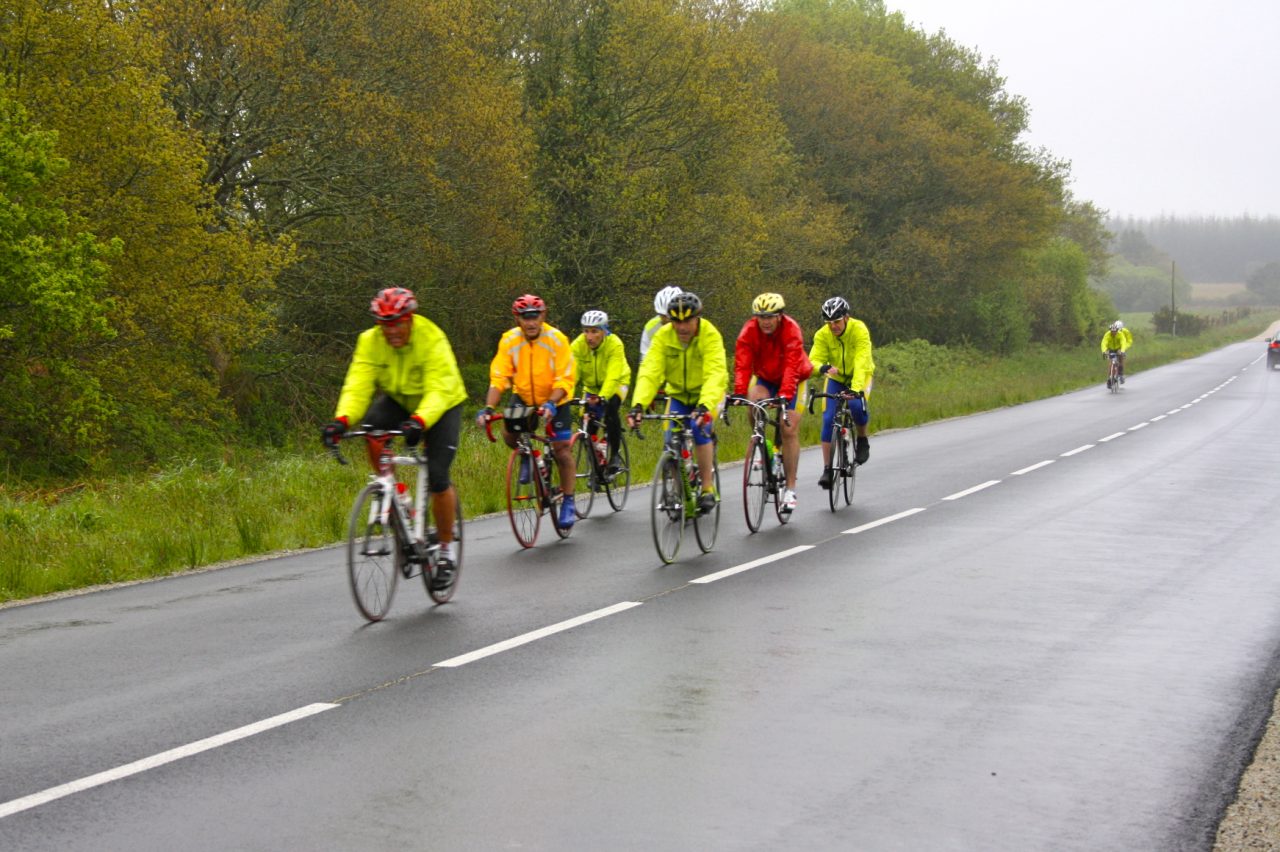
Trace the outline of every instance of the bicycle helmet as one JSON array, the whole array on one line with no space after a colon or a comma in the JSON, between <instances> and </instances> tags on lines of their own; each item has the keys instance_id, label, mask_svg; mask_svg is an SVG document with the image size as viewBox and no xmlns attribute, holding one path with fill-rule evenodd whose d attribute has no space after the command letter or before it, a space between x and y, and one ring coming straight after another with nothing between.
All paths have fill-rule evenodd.
<instances>
[{"instance_id":1,"label":"bicycle helmet","mask_svg":"<svg viewBox=\"0 0 1280 852\"><path fill-rule=\"evenodd\" d=\"M599 310L588 310L582 314L580 321L580 325L585 328L603 328L607 326L609 321L607 314L603 311Z\"/></svg>"},{"instance_id":2,"label":"bicycle helmet","mask_svg":"<svg viewBox=\"0 0 1280 852\"><path fill-rule=\"evenodd\" d=\"M842 297L837 296L827 299L822 305L821 310L824 321L833 321L849 315L850 311L850 307L847 301Z\"/></svg>"},{"instance_id":3,"label":"bicycle helmet","mask_svg":"<svg viewBox=\"0 0 1280 852\"><path fill-rule=\"evenodd\" d=\"M662 288L655 296L653 304L655 313L659 315L666 316L668 312L669 303L674 296L683 292L681 288L673 285Z\"/></svg>"},{"instance_id":4,"label":"bicycle helmet","mask_svg":"<svg viewBox=\"0 0 1280 852\"><path fill-rule=\"evenodd\" d=\"M755 316L772 316L781 313L785 307L785 303L783 298L780 294L774 293L764 293L757 296L752 303L752 311Z\"/></svg>"},{"instance_id":5,"label":"bicycle helmet","mask_svg":"<svg viewBox=\"0 0 1280 852\"><path fill-rule=\"evenodd\" d=\"M702 303L699 297L694 293L683 291L671 297L668 307L667 315L673 320L682 321L701 315Z\"/></svg>"},{"instance_id":6,"label":"bicycle helmet","mask_svg":"<svg viewBox=\"0 0 1280 852\"><path fill-rule=\"evenodd\" d=\"M400 287L385 288L377 294L370 304L370 312L379 323L391 323L416 311L418 306L415 296L410 290Z\"/></svg>"},{"instance_id":7,"label":"bicycle helmet","mask_svg":"<svg viewBox=\"0 0 1280 852\"><path fill-rule=\"evenodd\" d=\"M1123 324L1118 320L1111 324L1110 331L1117 332L1123 328Z\"/></svg>"},{"instance_id":8,"label":"bicycle helmet","mask_svg":"<svg viewBox=\"0 0 1280 852\"><path fill-rule=\"evenodd\" d=\"M546 308L545 302L538 296L531 294L526 294L519 297L513 302L512 309L513 315L527 317L531 317L545 312Z\"/></svg>"}]
</instances>

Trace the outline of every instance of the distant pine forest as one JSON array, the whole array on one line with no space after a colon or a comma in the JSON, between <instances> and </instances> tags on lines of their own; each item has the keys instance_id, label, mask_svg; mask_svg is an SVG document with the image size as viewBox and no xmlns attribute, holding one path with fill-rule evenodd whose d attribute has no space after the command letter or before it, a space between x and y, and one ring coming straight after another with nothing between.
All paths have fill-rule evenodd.
<instances>
[{"instance_id":1,"label":"distant pine forest","mask_svg":"<svg viewBox=\"0 0 1280 852\"><path fill-rule=\"evenodd\" d=\"M1106 228L1114 235L1114 253L1135 265L1147 266L1175 264L1178 277L1195 283L1245 282L1269 264L1280 262L1280 216L1254 217L1246 215L1233 218L1206 217L1114 218L1107 220ZM1140 233L1142 240L1134 238Z\"/></svg>"}]
</instances>

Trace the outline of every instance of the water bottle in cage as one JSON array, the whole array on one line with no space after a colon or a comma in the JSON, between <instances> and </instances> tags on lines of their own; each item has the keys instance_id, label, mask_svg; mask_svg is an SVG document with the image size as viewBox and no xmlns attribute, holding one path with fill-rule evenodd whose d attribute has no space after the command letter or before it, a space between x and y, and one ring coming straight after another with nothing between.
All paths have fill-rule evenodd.
<instances>
[{"instance_id":1,"label":"water bottle in cage","mask_svg":"<svg viewBox=\"0 0 1280 852\"><path fill-rule=\"evenodd\" d=\"M401 482L396 482L396 494L397 500L405 515L411 522L413 520L414 510L413 506L409 501L407 495L407 487L405 483Z\"/></svg>"}]
</instances>

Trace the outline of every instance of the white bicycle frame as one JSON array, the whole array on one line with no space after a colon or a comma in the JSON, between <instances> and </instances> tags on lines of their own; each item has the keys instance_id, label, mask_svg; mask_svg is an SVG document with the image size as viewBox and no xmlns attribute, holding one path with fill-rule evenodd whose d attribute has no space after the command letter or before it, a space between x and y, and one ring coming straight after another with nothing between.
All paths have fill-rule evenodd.
<instances>
[{"instance_id":1,"label":"white bicycle frame","mask_svg":"<svg viewBox=\"0 0 1280 852\"><path fill-rule=\"evenodd\" d=\"M370 523L378 521L385 525L389 522L389 514L394 506L405 528L415 543L423 543L426 537L426 519L427 466L425 461L414 455L398 455L389 457L384 471L370 475L370 481L381 482L383 497L379 504L370 503ZM403 504L398 498L398 481L394 473L397 467L411 465L417 467L417 479L413 494L413 517L409 518L405 516Z\"/></svg>"}]
</instances>

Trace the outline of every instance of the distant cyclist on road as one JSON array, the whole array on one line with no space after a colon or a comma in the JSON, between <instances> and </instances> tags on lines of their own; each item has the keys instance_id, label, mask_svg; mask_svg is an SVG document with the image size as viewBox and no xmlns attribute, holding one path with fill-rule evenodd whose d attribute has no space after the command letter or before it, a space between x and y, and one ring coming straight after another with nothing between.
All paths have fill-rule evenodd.
<instances>
[{"instance_id":1,"label":"distant cyclist on road","mask_svg":"<svg viewBox=\"0 0 1280 852\"><path fill-rule=\"evenodd\" d=\"M867 424L869 420L868 399L873 381L874 368L871 337L865 323L850 316L850 306L844 298L837 296L825 300L821 309L824 326L816 334L809 356L818 373L827 377L825 393L834 394L847 390L862 392L863 398L849 400L848 404L856 425L855 462L863 465L869 460L869 441L867 435ZM831 444L837 407L830 399L824 409L821 437L823 457L823 471L818 484L828 490L832 485Z\"/></svg>"},{"instance_id":2,"label":"distant cyclist on road","mask_svg":"<svg viewBox=\"0 0 1280 852\"><path fill-rule=\"evenodd\" d=\"M576 384L576 367L567 337L559 330L545 323L546 307L545 301L536 295L526 294L516 299L511 307L518 325L503 334L490 367L490 386L487 391L485 408L478 415L477 422L483 429L495 413L494 409L507 389L512 387L515 397L525 405L539 408L538 413L552 423L553 435L552 448L560 476L561 491L564 495L559 521L562 528L572 527L576 520L574 493L576 467L569 443L572 436L569 407L559 407L563 401L571 397ZM528 482L533 475L528 456L521 456L520 482ZM508 422L503 420L504 442L513 449L517 443Z\"/></svg>"},{"instance_id":3,"label":"distant cyclist on road","mask_svg":"<svg viewBox=\"0 0 1280 852\"><path fill-rule=\"evenodd\" d=\"M1102 356L1107 357L1109 352L1114 351L1118 352L1118 364L1119 380L1122 385L1125 381L1125 359L1127 350L1132 346L1132 334L1124 325L1122 321L1116 320L1111 325L1103 337L1101 343Z\"/></svg>"},{"instance_id":4,"label":"distant cyclist on road","mask_svg":"<svg viewBox=\"0 0 1280 852\"><path fill-rule=\"evenodd\" d=\"M571 343L571 351L576 361L578 377L591 414L604 422L609 459L605 474L611 475L617 472L622 463L618 454L622 430L620 408L629 390L631 371L622 341L608 329L608 314L600 310L587 310L579 320L584 331Z\"/></svg>"},{"instance_id":5,"label":"distant cyclist on road","mask_svg":"<svg viewBox=\"0 0 1280 852\"><path fill-rule=\"evenodd\" d=\"M466 392L450 342L441 329L428 319L415 313L418 306L414 294L406 288L394 287L381 290L369 306L377 325L360 334L340 395L333 420L322 429L323 444L334 448L353 421L375 429L400 429L408 446L416 446L425 436L430 510L435 520L441 547L433 589L441 592L452 585L456 561L453 546L456 500L449 473L456 453ZM376 469L384 441L366 441L371 466Z\"/></svg>"},{"instance_id":6,"label":"distant cyclist on road","mask_svg":"<svg viewBox=\"0 0 1280 852\"><path fill-rule=\"evenodd\" d=\"M809 378L813 368L804 348L803 332L795 320L784 313L785 301L778 293L762 293L752 303L753 316L745 322L737 338L735 349L734 394L758 401L781 396L787 400L787 417L781 426L782 452L786 484L781 508L784 512L791 513L797 505L795 485L800 447L799 428L802 411L796 407L798 385ZM757 381L751 386L752 375Z\"/></svg>"},{"instance_id":7,"label":"distant cyclist on road","mask_svg":"<svg viewBox=\"0 0 1280 852\"><path fill-rule=\"evenodd\" d=\"M672 297L682 292L681 288L676 286L667 286L658 291L655 296L653 304L655 315L644 326L639 344L640 358L642 362L650 347L654 336L669 320L668 313L668 307Z\"/></svg>"},{"instance_id":8,"label":"distant cyclist on road","mask_svg":"<svg viewBox=\"0 0 1280 852\"><path fill-rule=\"evenodd\" d=\"M729 382L727 362L722 335L711 322L701 317L702 303L697 294L682 292L673 296L668 305L669 324L659 329L639 369L633 400L634 405L628 415L628 426L638 428L644 410L651 404L659 389L665 384L669 412L676 415L692 415L695 451L701 479L699 511L711 512L720 498L715 492L713 475L714 449L712 441L714 417L723 402Z\"/></svg>"}]
</instances>

